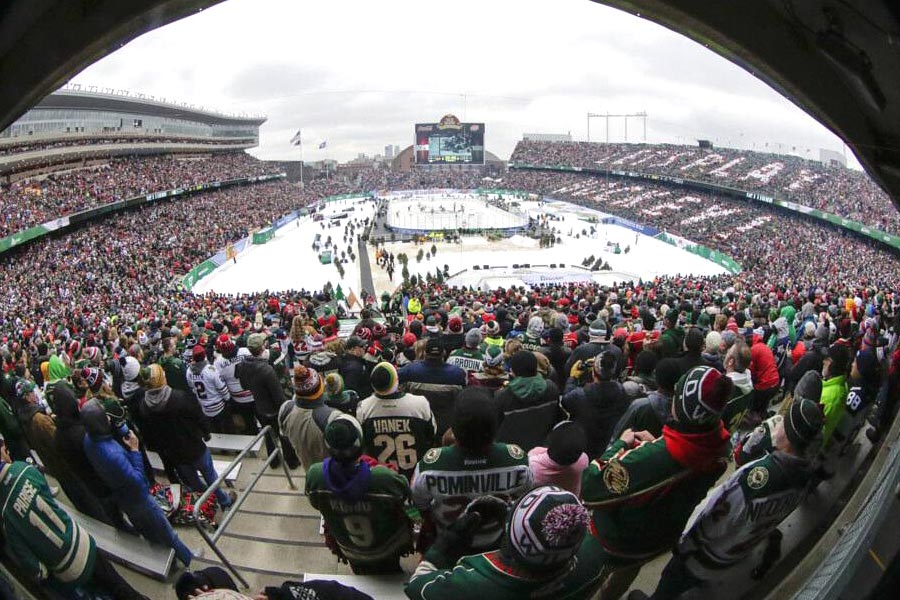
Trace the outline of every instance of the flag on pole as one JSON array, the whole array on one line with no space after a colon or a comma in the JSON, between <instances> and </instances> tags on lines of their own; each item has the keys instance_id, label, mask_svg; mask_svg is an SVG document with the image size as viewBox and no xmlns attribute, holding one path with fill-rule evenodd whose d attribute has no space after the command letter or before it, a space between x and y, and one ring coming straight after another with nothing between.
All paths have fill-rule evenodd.
<instances>
[{"instance_id":1,"label":"flag on pole","mask_svg":"<svg viewBox=\"0 0 900 600\"><path fill-rule=\"evenodd\" d=\"M318 149L325 149L327 146L327 140L326 140L324 141L323 141L318 145Z\"/></svg>"},{"instance_id":2,"label":"flag on pole","mask_svg":"<svg viewBox=\"0 0 900 600\"><path fill-rule=\"evenodd\" d=\"M301 145L301 131L303 130L298 129L297 133L291 138L290 143L292 145Z\"/></svg>"},{"instance_id":3,"label":"flag on pole","mask_svg":"<svg viewBox=\"0 0 900 600\"><path fill-rule=\"evenodd\" d=\"M356 296L351 287L348 295L346 301L348 308L352 308L358 301Z\"/></svg>"}]
</instances>

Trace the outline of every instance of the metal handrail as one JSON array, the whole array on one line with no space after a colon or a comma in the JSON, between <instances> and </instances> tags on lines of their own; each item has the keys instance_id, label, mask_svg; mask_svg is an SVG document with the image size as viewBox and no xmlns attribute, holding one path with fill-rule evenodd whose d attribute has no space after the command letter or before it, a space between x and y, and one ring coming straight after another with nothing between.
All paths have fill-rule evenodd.
<instances>
[{"instance_id":1,"label":"metal handrail","mask_svg":"<svg viewBox=\"0 0 900 600\"><path fill-rule=\"evenodd\" d=\"M274 435L275 451L271 452L254 478L244 490L238 494L225 516L212 536L206 532L200 521L199 512L201 507L248 454L253 446L268 433L273 431L272 426L266 425L232 461L229 465L205 491L195 503L192 513L197 530L222 563L241 583L245 589L249 587L248 583L217 546L217 542L224 533L228 526L259 480L276 458L280 457L282 453L278 437ZM289 485L292 490L297 490L290 473L286 461L282 460L282 466Z\"/></svg>"}]
</instances>

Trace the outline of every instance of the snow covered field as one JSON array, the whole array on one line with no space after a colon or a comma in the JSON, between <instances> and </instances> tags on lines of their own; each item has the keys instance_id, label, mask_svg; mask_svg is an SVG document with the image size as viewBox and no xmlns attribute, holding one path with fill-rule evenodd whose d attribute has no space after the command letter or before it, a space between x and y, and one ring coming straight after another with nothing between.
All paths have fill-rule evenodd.
<instances>
[{"instance_id":1,"label":"snow covered field","mask_svg":"<svg viewBox=\"0 0 900 600\"><path fill-rule=\"evenodd\" d=\"M647 279L658 275L723 273L723 268L712 262L663 242L619 226L594 225L594 234L590 233L592 225L586 219L603 213L562 202L524 201L520 207L530 216L536 218L553 215L549 225L557 229L561 241L550 248L539 248L537 240L519 236L493 243L479 237L464 237L461 244L436 242L437 253L429 260L415 261L418 249L431 250L431 242L417 246L411 243L386 243L385 248L392 253L405 252L409 257L409 273L423 275L448 265L451 275L464 270L453 282L465 285L510 285L557 279L592 279L605 283L640 277ZM228 263L197 283L194 290L230 293L304 288L308 290L320 289L326 282L341 283L345 293L351 288L358 293L360 289L359 267L355 261L345 264L346 273L342 281L334 264L322 265L312 247L316 234L321 234L323 242L330 234L340 253L348 244L342 241L346 219L340 220L340 225L326 229L307 216L283 226L269 243L252 247L238 256L236 264ZM355 207L347 218L361 220L374 214L375 204L356 199L329 203L324 212L326 218ZM386 272L375 263L375 253L370 245L369 254L376 293L392 289L402 281L398 264L393 283L389 281ZM589 272L579 269L583 260L591 255L608 263L614 271ZM608 244L619 244L623 252L615 255ZM528 269L512 269L512 264L532 264ZM478 206L472 206L469 212L479 219ZM492 267L488 271L472 269L475 265ZM555 264L557 269L535 266ZM485 203L473 200L483 208Z\"/></svg>"},{"instance_id":2,"label":"snow covered field","mask_svg":"<svg viewBox=\"0 0 900 600\"><path fill-rule=\"evenodd\" d=\"M321 264L312 246L317 234L321 234L322 243L330 236L338 249L338 255L350 245L357 251L356 243L343 243L344 228L348 220L363 220L374 215L376 204L358 199L348 199L328 203L322 213L325 217L324 221L314 222L311 217L300 217L277 230L274 239L264 245L254 246L238 255L236 263L230 261L199 281L192 289L197 292L235 293L293 289L320 290L329 280L335 285L340 282L345 291L348 286L359 292L359 258L344 265L346 273L342 281L334 264ZM340 224L328 228L328 217L342 213L351 207L356 210L348 213L348 218L332 222Z\"/></svg>"}]
</instances>

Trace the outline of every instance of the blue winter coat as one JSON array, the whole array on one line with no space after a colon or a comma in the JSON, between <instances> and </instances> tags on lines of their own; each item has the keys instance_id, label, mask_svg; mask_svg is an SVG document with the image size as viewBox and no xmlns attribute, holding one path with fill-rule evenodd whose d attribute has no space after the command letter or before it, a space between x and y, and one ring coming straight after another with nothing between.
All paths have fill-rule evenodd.
<instances>
[{"instance_id":1,"label":"blue winter coat","mask_svg":"<svg viewBox=\"0 0 900 600\"><path fill-rule=\"evenodd\" d=\"M400 383L413 382L434 384L466 386L467 376L465 371L455 365L424 360L419 360L409 364L398 371Z\"/></svg>"},{"instance_id":2,"label":"blue winter coat","mask_svg":"<svg viewBox=\"0 0 900 600\"><path fill-rule=\"evenodd\" d=\"M149 491L149 484L144 474L141 453L127 450L118 443L110 436L105 436L94 440L88 435L84 436L84 449L89 461L99 476L108 487L112 489L114 495L127 499L132 499L143 502Z\"/></svg>"}]
</instances>

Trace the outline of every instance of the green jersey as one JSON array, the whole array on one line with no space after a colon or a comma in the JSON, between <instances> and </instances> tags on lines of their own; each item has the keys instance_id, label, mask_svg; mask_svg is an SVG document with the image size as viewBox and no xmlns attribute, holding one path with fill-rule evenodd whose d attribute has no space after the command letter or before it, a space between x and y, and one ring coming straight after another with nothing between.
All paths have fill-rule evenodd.
<instances>
[{"instance_id":1,"label":"green jersey","mask_svg":"<svg viewBox=\"0 0 900 600\"><path fill-rule=\"evenodd\" d=\"M472 500L489 494L512 503L532 487L532 475L527 454L518 446L513 444L493 443L484 455L469 454L457 445L430 449L416 467L412 485L414 502L420 510L429 512L439 531L447 527L457 519ZM476 532L471 547L479 549L495 548L502 533L502 526L489 524Z\"/></svg>"},{"instance_id":2,"label":"green jersey","mask_svg":"<svg viewBox=\"0 0 900 600\"><path fill-rule=\"evenodd\" d=\"M37 469L23 462L3 463L0 467L0 514L7 547L11 554L32 577L41 581L51 576L66 587L76 587L86 582L93 574L96 551L94 540L58 505L52 496L45 478Z\"/></svg>"},{"instance_id":3,"label":"green jersey","mask_svg":"<svg viewBox=\"0 0 900 600\"><path fill-rule=\"evenodd\" d=\"M312 506L321 512L330 533L334 538L346 558L353 564L376 563L402 555L412 550L412 525L405 511L405 506L410 497L409 483L403 476L382 465L372 467L368 489L362 498L355 502L342 499L328 487L323 470L325 463L316 463L309 468L306 475L306 494Z\"/></svg>"},{"instance_id":4,"label":"green jersey","mask_svg":"<svg viewBox=\"0 0 900 600\"><path fill-rule=\"evenodd\" d=\"M453 600L476 597L493 600L517 600L525 598L552 598L556 600L572 600L590 597L594 582L605 571L594 564L593 573L575 569L577 559L572 559L568 565L550 575L530 572L512 563L497 550L483 554L467 556L460 559L451 571L436 569L426 560L421 563L404 589L407 597L417 600Z\"/></svg>"}]
</instances>

